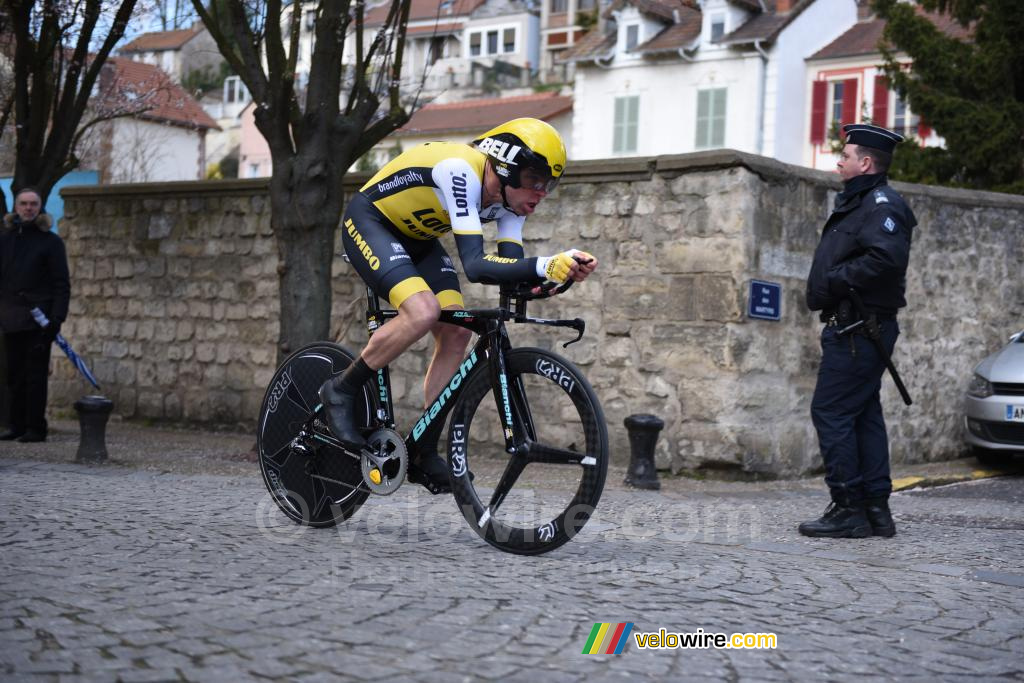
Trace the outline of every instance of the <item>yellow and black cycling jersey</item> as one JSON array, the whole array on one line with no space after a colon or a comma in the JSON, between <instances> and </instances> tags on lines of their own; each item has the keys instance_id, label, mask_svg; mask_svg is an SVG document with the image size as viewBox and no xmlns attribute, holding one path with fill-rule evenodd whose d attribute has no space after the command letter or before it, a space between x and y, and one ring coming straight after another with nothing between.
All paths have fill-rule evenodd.
<instances>
[{"instance_id":1,"label":"yellow and black cycling jersey","mask_svg":"<svg viewBox=\"0 0 1024 683\"><path fill-rule=\"evenodd\" d=\"M468 144L436 142L422 145L403 153L384 166L360 190L360 194L370 202L396 236L419 241L434 241L449 231L453 233L465 274L470 281L491 283L537 279L537 258L524 258L522 243L522 229L525 217L517 215L500 204L481 206L482 182L488 157ZM497 229L498 255L484 254L483 227L484 223L494 223ZM371 231L371 213L364 210L351 216L356 230L364 236Z\"/></svg>"}]
</instances>

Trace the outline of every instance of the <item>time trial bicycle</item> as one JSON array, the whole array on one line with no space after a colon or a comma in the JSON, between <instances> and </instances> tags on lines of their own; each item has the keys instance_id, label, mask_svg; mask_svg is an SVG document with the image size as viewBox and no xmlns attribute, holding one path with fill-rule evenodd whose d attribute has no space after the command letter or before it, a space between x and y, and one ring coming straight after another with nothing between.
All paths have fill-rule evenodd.
<instances>
[{"instance_id":1,"label":"time trial bicycle","mask_svg":"<svg viewBox=\"0 0 1024 683\"><path fill-rule=\"evenodd\" d=\"M368 444L359 452L350 451L330 434L318 396L320 385L352 363L356 355L336 343L313 343L288 356L273 376L262 403L257 436L259 461L264 481L278 507L293 521L314 527L330 527L352 516L371 494L391 495L413 470L422 435L448 418L447 459L451 492L470 526L488 543L511 554L540 554L556 549L574 537L588 521L601 496L608 468L608 435L602 408L588 380L572 362L544 348L512 347L505 325L510 322L575 329L577 337L563 346L580 341L586 328L583 319L553 320L527 317L527 301L566 291L573 281L562 285L501 285L498 308L473 310L441 310L440 321L475 331L479 338L458 369L404 438L396 430L389 367L381 368L363 388L357 400L357 424ZM377 296L367 287L367 330L370 335L398 311L381 309Z\"/></svg>"}]
</instances>

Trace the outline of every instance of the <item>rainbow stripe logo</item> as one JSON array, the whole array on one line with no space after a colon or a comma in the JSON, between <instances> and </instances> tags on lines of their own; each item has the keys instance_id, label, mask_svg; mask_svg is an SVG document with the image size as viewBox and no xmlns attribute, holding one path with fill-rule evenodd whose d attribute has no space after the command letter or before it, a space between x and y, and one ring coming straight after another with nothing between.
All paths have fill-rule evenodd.
<instances>
[{"instance_id":1,"label":"rainbow stripe logo","mask_svg":"<svg viewBox=\"0 0 1024 683\"><path fill-rule=\"evenodd\" d=\"M627 642L634 625L633 622L627 623L595 623L587 641L581 654L620 654Z\"/></svg>"}]
</instances>

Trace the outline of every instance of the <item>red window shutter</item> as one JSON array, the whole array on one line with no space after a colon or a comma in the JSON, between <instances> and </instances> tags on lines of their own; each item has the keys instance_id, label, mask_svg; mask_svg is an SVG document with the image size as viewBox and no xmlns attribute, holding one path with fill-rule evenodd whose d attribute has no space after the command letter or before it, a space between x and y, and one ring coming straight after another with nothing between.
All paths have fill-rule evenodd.
<instances>
[{"instance_id":1,"label":"red window shutter","mask_svg":"<svg viewBox=\"0 0 1024 683\"><path fill-rule=\"evenodd\" d=\"M880 75L876 75L874 82L874 94L872 116L872 120L875 125L884 127L888 127L888 112L889 96L888 79L884 76Z\"/></svg>"},{"instance_id":2,"label":"red window shutter","mask_svg":"<svg viewBox=\"0 0 1024 683\"><path fill-rule=\"evenodd\" d=\"M812 107L810 127L810 143L818 145L825 143L826 133L827 101L828 82L824 81L814 81L812 84Z\"/></svg>"},{"instance_id":3,"label":"red window shutter","mask_svg":"<svg viewBox=\"0 0 1024 683\"><path fill-rule=\"evenodd\" d=\"M856 123L859 106L859 101L857 89L858 82L856 78L843 81L842 114L841 125Z\"/></svg>"},{"instance_id":4,"label":"red window shutter","mask_svg":"<svg viewBox=\"0 0 1024 683\"><path fill-rule=\"evenodd\" d=\"M929 127L922 116L919 120L918 129L918 136L921 141L923 141L928 138L931 133L930 125Z\"/></svg>"}]
</instances>

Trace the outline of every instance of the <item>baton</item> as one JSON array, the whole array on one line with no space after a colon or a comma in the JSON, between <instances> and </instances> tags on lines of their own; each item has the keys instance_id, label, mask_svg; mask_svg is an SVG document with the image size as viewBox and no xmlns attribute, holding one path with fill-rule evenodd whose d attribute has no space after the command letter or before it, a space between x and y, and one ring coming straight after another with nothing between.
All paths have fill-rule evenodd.
<instances>
[{"instance_id":1,"label":"baton","mask_svg":"<svg viewBox=\"0 0 1024 683\"><path fill-rule=\"evenodd\" d=\"M862 326L866 327L867 337L872 341L890 374L899 392L904 403L908 406L912 405L912 400L893 363L880 338L877 322L873 325L868 322L868 316L859 294L852 287L849 291L849 297L857 310L860 320L840 330L836 335L841 336L855 332Z\"/></svg>"}]
</instances>

